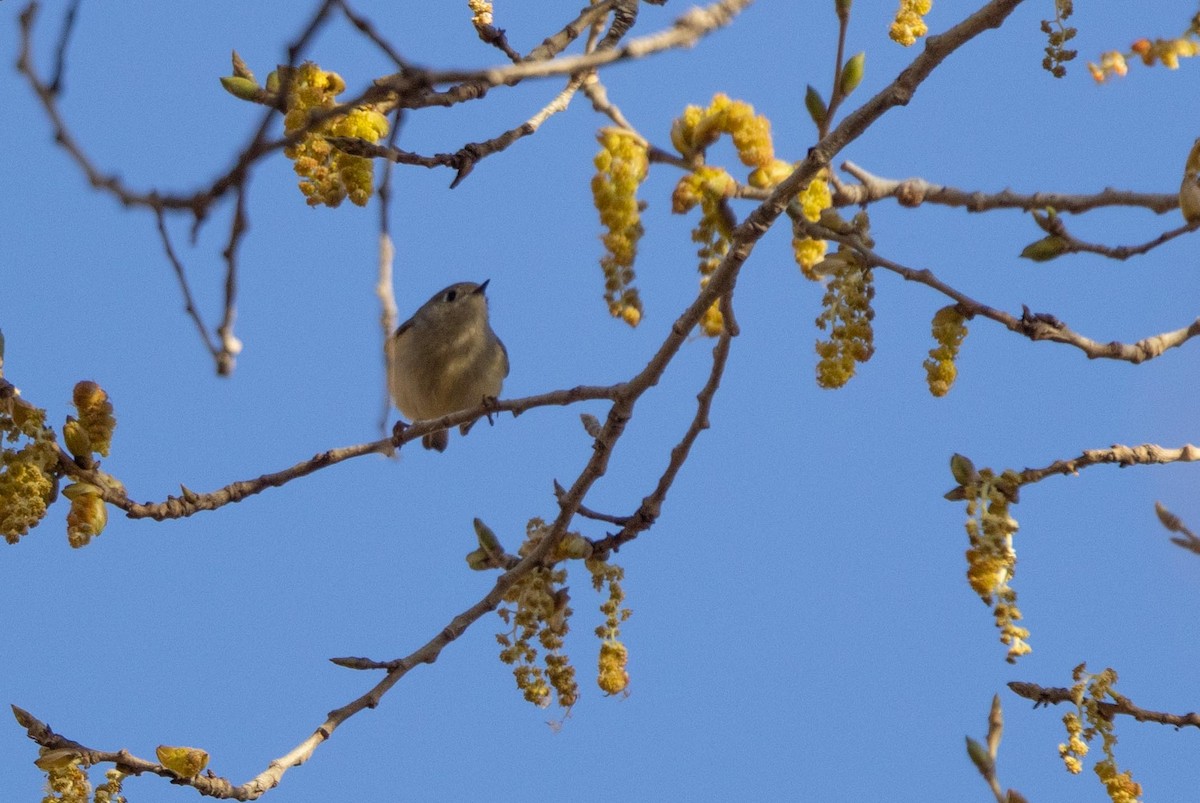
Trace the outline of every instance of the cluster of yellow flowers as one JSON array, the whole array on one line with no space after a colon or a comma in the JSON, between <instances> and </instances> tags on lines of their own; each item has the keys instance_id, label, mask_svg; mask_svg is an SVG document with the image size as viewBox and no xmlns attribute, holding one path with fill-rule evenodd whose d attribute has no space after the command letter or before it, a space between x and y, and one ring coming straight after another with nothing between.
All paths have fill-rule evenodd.
<instances>
[{"instance_id":1,"label":"cluster of yellow flowers","mask_svg":"<svg viewBox=\"0 0 1200 803\"><path fill-rule=\"evenodd\" d=\"M1016 591L1008 584L1014 575L1017 558L1013 545L1013 536L1020 525L1010 514L1009 506L1017 502L1020 480L1014 472L1007 470L998 476L990 469L977 470L968 458L955 454L951 461L951 471L960 486L948 498L967 499L967 518L966 527L970 546L966 552L968 583L985 603L992 606L996 624L1001 632L1000 641L1009 647L1006 659L1010 664L1032 650L1027 641L1030 632L1016 623L1023 617L1017 605Z\"/></svg>"},{"instance_id":2,"label":"cluster of yellow flowers","mask_svg":"<svg viewBox=\"0 0 1200 803\"><path fill-rule=\"evenodd\" d=\"M508 590L504 598L513 608L501 607L498 612L505 623L513 625L511 632L496 635L501 647L500 658L505 664L515 665L513 672L518 686L526 700L540 707L549 706L552 684L561 706L570 707L578 698L578 689L574 679L574 670L562 649L571 610L568 604L569 597L564 586L567 571L547 569L543 567L530 572ZM546 650L545 670L536 664L539 654L534 639Z\"/></svg>"},{"instance_id":3,"label":"cluster of yellow flowers","mask_svg":"<svg viewBox=\"0 0 1200 803\"><path fill-rule=\"evenodd\" d=\"M787 212L793 219L793 231L792 244L794 256L803 276L812 281L821 281L822 275L816 268L825 259L828 249L827 241L809 236L803 229L803 220L813 223L821 222L845 234L856 233L869 240L869 221L864 212L860 212L853 224L847 224L835 211L826 213L832 208L832 194L829 187L828 170L822 170L800 193Z\"/></svg>"},{"instance_id":4,"label":"cluster of yellow flowers","mask_svg":"<svg viewBox=\"0 0 1200 803\"><path fill-rule=\"evenodd\" d=\"M110 769L105 773L106 781L93 791L89 778L80 758L75 753L59 758L51 756L52 752L43 747L40 751L41 757L34 763L47 772L46 795L42 799L42 803L126 803L126 798L121 794L123 781L126 776L117 769Z\"/></svg>"},{"instance_id":5,"label":"cluster of yellow flowers","mask_svg":"<svg viewBox=\"0 0 1200 803\"><path fill-rule=\"evenodd\" d=\"M889 31L889 37L894 41L906 47L913 45L916 41L927 33L928 29L923 17L930 12L932 5L932 0L900 0L900 4L893 22Z\"/></svg>"},{"instance_id":6,"label":"cluster of yellow flowers","mask_svg":"<svg viewBox=\"0 0 1200 803\"><path fill-rule=\"evenodd\" d=\"M1110 667L1095 675L1086 672L1086 664L1079 664L1073 671L1074 686L1070 689L1077 709L1063 716L1069 741L1058 746L1060 756L1069 772L1076 775L1082 770L1082 759L1088 752L1088 743L1099 733L1105 758L1093 767L1113 803L1137 803L1142 793L1141 785L1134 781L1129 771L1118 772L1113 749L1117 741L1111 717L1106 716L1099 705L1109 697L1116 699L1117 695L1112 688L1117 681L1117 673Z\"/></svg>"},{"instance_id":7,"label":"cluster of yellow flowers","mask_svg":"<svg viewBox=\"0 0 1200 803\"><path fill-rule=\"evenodd\" d=\"M578 698L578 688L575 678L575 671L563 649L572 610L569 606L569 595L565 585L567 570L539 567L526 575L505 592L504 601L509 604L498 609L501 619L512 628L510 632L497 634L497 640L501 646L500 658L505 664L514 665L513 675L526 700L540 707L549 706L552 688L561 707L570 708ZM534 518L527 524L527 537L520 550L522 556L531 552L549 529L542 519ZM535 640L546 653L544 659L545 669L537 665L539 653Z\"/></svg>"},{"instance_id":8,"label":"cluster of yellow flowers","mask_svg":"<svg viewBox=\"0 0 1200 803\"><path fill-rule=\"evenodd\" d=\"M0 533L8 543L15 543L43 518L55 491L54 474L57 458L53 432L45 426L46 412L16 396L0 399L0 507Z\"/></svg>"},{"instance_id":9,"label":"cluster of yellow flowers","mask_svg":"<svg viewBox=\"0 0 1200 803\"><path fill-rule=\"evenodd\" d=\"M608 694L624 691L629 682L626 647L619 639L621 626L632 614L624 605L625 595L622 586L623 568L591 555L592 544L577 533L568 533L549 558L553 566L542 566L529 573L507 590L498 613L510 630L495 636L501 647L500 658L505 664L514 665L513 675L525 699L541 707L549 706L552 694L560 706L569 709L579 698L575 670L563 649L571 615L570 598L566 586L567 570L553 567L568 559L583 559L597 591L608 590L607 598L600 607L606 621L594 631L600 639L598 685ZM541 518L533 518L527 525L526 538L519 551L522 556L530 554L550 530ZM476 529L483 554L502 553L498 540L478 519ZM477 555L472 568L484 568L485 555Z\"/></svg>"},{"instance_id":10,"label":"cluster of yellow flowers","mask_svg":"<svg viewBox=\"0 0 1200 803\"><path fill-rule=\"evenodd\" d=\"M1169 69L1178 69L1180 58L1194 57L1200 53L1200 13L1194 17L1188 30L1180 37L1168 39L1157 38L1153 40L1142 38L1133 42L1128 53L1117 51L1108 51L1101 54L1099 64L1089 63L1088 67L1093 79L1098 83L1102 83L1112 76L1123 77L1128 72L1128 59L1139 58L1146 67L1159 63Z\"/></svg>"},{"instance_id":11,"label":"cluster of yellow flowers","mask_svg":"<svg viewBox=\"0 0 1200 803\"><path fill-rule=\"evenodd\" d=\"M755 169L750 180L754 186L770 186L772 175L778 181L790 172L790 165L775 159L769 121L764 117L755 114L753 106L745 102L731 99L723 93L716 93L707 109L689 104L682 115L673 122L670 134L672 144L684 158L689 159L699 156L723 134L729 134L740 159L744 165Z\"/></svg>"},{"instance_id":12,"label":"cluster of yellow flowers","mask_svg":"<svg viewBox=\"0 0 1200 803\"><path fill-rule=\"evenodd\" d=\"M681 179L677 184L672 196L672 211L678 214L686 213L699 204L702 217L692 232L692 240L700 244L697 254L700 258L701 288L706 287L711 275L728 251L736 221L727 201L736 188L736 181L722 168L702 165ZM717 336L723 330L723 317L716 301L706 311L700 322L701 329L708 336Z\"/></svg>"},{"instance_id":13,"label":"cluster of yellow flowers","mask_svg":"<svg viewBox=\"0 0 1200 803\"><path fill-rule=\"evenodd\" d=\"M106 457L110 454L111 440L116 424L112 405L107 394L97 383L90 381L81 381L76 384L73 391L73 403L79 413L79 422L92 452Z\"/></svg>"},{"instance_id":14,"label":"cluster of yellow flowers","mask_svg":"<svg viewBox=\"0 0 1200 803\"><path fill-rule=\"evenodd\" d=\"M829 331L829 339L816 341L816 351L820 359L817 366L817 382L822 388L835 389L843 386L854 376L856 364L868 361L874 353L872 323L874 312L871 303L874 296L873 276L870 268L864 266L857 253L847 247L841 247L835 256L825 259L821 264L829 279L822 301L822 312L815 321L819 329Z\"/></svg>"},{"instance_id":15,"label":"cluster of yellow flowers","mask_svg":"<svg viewBox=\"0 0 1200 803\"><path fill-rule=\"evenodd\" d=\"M95 382L81 381L74 387L73 402L79 414L78 421L69 417L64 427L64 441L76 460L90 465L93 453L108 456L116 424L112 405L106 392ZM107 526L107 511L98 486L84 482L75 482L64 488L62 493L72 502L67 518L67 533L70 546L77 548L85 546ZM103 475L113 486L120 486L117 480Z\"/></svg>"},{"instance_id":16,"label":"cluster of yellow flowers","mask_svg":"<svg viewBox=\"0 0 1200 803\"><path fill-rule=\"evenodd\" d=\"M797 198L803 217L810 222L816 223L820 220L822 212L832 206L832 196L823 170L822 174L812 180L800 194Z\"/></svg>"},{"instance_id":17,"label":"cluster of yellow flowers","mask_svg":"<svg viewBox=\"0 0 1200 803\"><path fill-rule=\"evenodd\" d=\"M792 243L795 259L801 270L803 277L816 282L820 278L813 269L824 259L827 252L827 241L800 235L802 236L793 236Z\"/></svg>"},{"instance_id":18,"label":"cluster of yellow flowers","mask_svg":"<svg viewBox=\"0 0 1200 803\"><path fill-rule=\"evenodd\" d=\"M45 425L46 412L10 392L0 402L0 534L10 543L15 543L44 518L49 504L56 497L59 453L54 432ZM63 429L63 441L78 464L86 468L95 468L94 454L108 456L116 423L107 394L95 382L85 381L75 385L73 399L80 419L68 417ZM68 539L73 547L82 546L103 530L108 520L100 486L75 482L62 489L62 494L72 501L67 520ZM100 471L97 475L109 489L123 491L120 481Z\"/></svg>"},{"instance_id":19,"label":"cluster of yellow flowers","mask_svg":"<svg viewBox=\"0 0 1200 803\"><path fill-rule=\"evenodd\" d=\"M493 7L490 0L468 0L468 5L473 15L472 19L472 23L477 29L486 26L493 24Z\"/></svg>"},{"instance_id":20,"label":"cluster of yellow flowers","mask_svg":"<svg viewBox=\"0 0 1200 803\"><path fill-rule=\"evenodd\" d=\"M764 188L773 186L788 176L793 168L790 163L775 158L769 120L755 113L753 106L717 93L707 108L689 105L673 123L670 133L672 144L683 157L696 166L678 182L672 197L672 212L684 214L697 206L701 207L701 218L692 234L693 241L699 243L701 286L707 286L707 279L728 252L736 221L727 201L736 192L737 182L724 169L703 164L704 151L724 134L730 135L740 161L751 169L746 182L755 187ZM700 321L701 332L709 336L717 336L723 330L725 321L715 301Z\"/></svg>"},{"instance_id":21,"label":"cluster of yellow flowers","mask_svg":"<svg viewBox=\"0 0 1200 803\"><path fill-rule=\"evenodd\" d=\"M1128 68L1125 55L1118 51L1109 51L1102 54L1099 65L1089 62L1089 70L1094 80L1098 83L1102 83L1108 78L1113 76L1122 77L1127 74Z\"/></svg>"},{"instance_id":22,"label":"cluster of yellow flowers","mask_svg":"<svg viewBox=\"0 0 1200 803\"><path fill-rule=\"evenodd\" d=\"M640 219L641 206L636 196L640 184L645 180L648 170L646 144L638 135L616 128L605 128L597 135L602 148L593 159L597 171L591 182L594 204L607 231L602 238L606 252L601 261L605 282L605 298L611 314L635 327L642 317L642 303L636 289L632 285L635 277L633 268L638 242L644 231Z\"/></svg>"},{"instance_id":23,"label":"cluster of yellow flowers","mask_svg":"<svg viewBox=\"0 0 1200 803\"><path fill-rule=\"evenodd\" d=\"M626 690L630 679L626 670L628 655L626 646L619 640L621 626L633 613L624 606L625 596L621 583L624 577L623 568L592 557L586 561L586 566L592 576L593 587L598 591L608 586L608 598L601 606L601 611L605 616L605 623L595 629L600 641L598 685L608 694L615 694Z\"/></svg>"},{"instance_id":24,"label":"cluster of yellow flowers","mask_svg":"<svg viewBox=\"0 0 1200 803\"><path fill-rule=\"evenodd\" d=\"M373 190L373 160L351 155L335 149L326 138L330 136L357 138L374 143L388 133L387 118L373 107L363 106L322 121L285 149L285 155L294 161L294 171L303 178L299 186L309 205L338 206L347 197L356 205L365 206ZM323 71L313 62L307 62L291 72L286 101L285 132L291 135L307 127L313 113L335 107L335 97L345 90L345 83L337 73Z\"/></svg>"},{"instance_id":25,"label":"cluster of yellow flowers","mask_svg":"<svg viewBox=\"0 0 1200 803\"><path fill-rule=\"evenodd\" d=\"M962 342L968 332L964 317L955 304L939 309L935 314L931 323L932 334L937 344L929 353L929 357L923 364L927 374L927 381L931 394L936 397L942 397L948 393L957 376L955 361Z\"/></svg>"}]
</instances>

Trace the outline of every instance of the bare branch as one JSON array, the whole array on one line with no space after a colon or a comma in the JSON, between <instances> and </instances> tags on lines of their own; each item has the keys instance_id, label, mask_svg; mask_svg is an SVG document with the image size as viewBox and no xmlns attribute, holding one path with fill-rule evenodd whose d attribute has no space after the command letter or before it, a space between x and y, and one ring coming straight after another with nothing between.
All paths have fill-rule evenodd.
<instances>
[{"instance_id":1,"label":"bare branch","mask_svg":"<svg viewBox=\"0 0 1200 803\"><path fill-rule=\"evenodd\" d=\"M1143 254L1177 237L1200 228L1200 224L1185 224L1162 234L1146 243L1130 246L1110 246L1082 241L1070 233L1062 216L1057 214L1043 215L1034 210L1033 219L1044 231L1056 237L1061 250L1058 255L1073 253L1092 253L1123 261L1133 256Z\"/></svg>"},{"instance_id":2,"label":"bare branch","mask_svg":"<svg viewBox=\"0 0 1200 803\"><path fill-rule=\"evenodd\" d=\"M525 57L525 61L544 61L552 58L561 52L590 27L600 23L613 7L617 0L602 0L589 6L585 6L578 17L570 22L555 34L545 39Z\"/></svg>"},{"instance_id":3,"label":"bare branch","mask_svg":"<svg viewBox=\"0 0 1200 803\"><path fill-rule=\"evenodd\" d=\"M518 140L535 133L544 121L552 115L565 110L583 81L583 77L573 77L556 97L531 118L520 125L486 141L466 144L454 154L438 154L428 157L406 152L391 145L379 146L361 139L349 137L326 137L332 146L352 155L369 158L380 158L397 163L428 167L450 167L456 170L456 176L449 186L453 190L471 173L476 163L489 156L504 150Z\"/></svg>"},{"instance_id":4,"label":"bare branch","mask_svg":"<svg viewBox=\"0 0 1200 803\"><path fill-rule=\"evenodd\" d=\"M220 353L216 356L218 374L224 376L232 373L236 359L242 348L242 343L233 335L233 327L236 316L237 272L237 249L247 229L245 204L247 189L244 183L236 187L236 203L230 227L230 237L222 255L226 263L226 274L224 286L224 309L222 321L217 330L221 345Z\"/></svg>"},{"instance_id":5,"label":"bare branch","mask_svg":"<svg viewBox=\"0 0 1200 803\"><path fill-rule=\"evenodd\" d=\"M358 14L351 9L347 0L338 0L338 4L346 18L350 21L352 25L371 41L401 70L406 70L412 68L409 64L382 35L377 32L370 21L364 16Z\"/></svg>"},{"instance_id":6,"label":"bare branch","mask_svg":"<svg viewBox=\"0 0 1200 803\"><path fill-rule=\"evenodd\" d=\"M892 179L876 176L854 163L846 160L841 168L861 182L857 185L843 186L834 201L840 206L862 205L894 196L901 205L915 207L925 202L968 209L971 213L999 209L1020 209L1026 211L1051 208L1061 213L1082 213L1093 209L1113 206L1142 207L1161 214L1178 208L1178 193L1163 194L1141 193L1110 188L1094 194L1071 194L1047 192L1020 194L1008 189L995 193L965 190L933 183L921 178Z\"/></svg>"},{"instance_id":7,"label":"bare branch","mask_svg":"<svg viewBox=\"0 0 1200 803\"><path fill-rule=\"evenodd\" d=\"M64 15L63 26L56 50L55 67L49 86L50 91L56 96L62 92L65 73L66 53L71 35L76 21L81 0L73 0Z\"/></svg>"},{"instance_id":8,"label":"bare branch","mask_svg":"<svg viewBox=\"0 0 1200 803\"><path fill-rule=\"evenodd\" d=\"M1097 701L1096 704L1105 717L1110 719L1118 715L1130 716L1140 722L1153 722L1178 728L1190 726L1200 728L1200 714L1192 712L1185 714L1175 714L1154 711L1142 708L1134 704L1126 697L1117 695L1115 701ZM1016 681L1008 683L1009 688L1018 695L1034 702L1034 707L1053 705L1064 703L1076 705L1071 688L1043 687L1032 683Z\"/></svg>"},{"instance_id":9,"label":"bare branch","mask_svg":"<svg viewBox=\"0 0 1200 803\"><path fill-rule=\"evenodd\" d=\"M100 488L104 501L125 511L130 519L150 518L158 520L188 517L202 511L217 509L347 460L371 454L389 454L395 449L426 434L470 422L492 413L506 411L517 415L527 410L544 406L566 406L580 401L603 399L617 400L627 391L628 385L618 384L609 386L584 386L506 401L496 401L434 419L405 426L393 437L356 445L328 450L283 470L262 475L254 479L234 482L212 492L198 494L186 489L182 497L169 496L165 501L156 503L138 503L110 487L95 470L82 468L63 450L59 449L59 468L68 476L91 483Z\"/></svg>"},{"instance_id":10,"label":"bare branch","mask_svg":"<svg viewBox=\"0 0 1200 803\"><path fill-rule=\"evenodd\" d=\"M636 538L639 534L653 525L660 513L662 505L679 471L690 455L690 451L701 431L710 428L709 415L712 400L720 384L729 354L733 333L731 329L721 332L713 349L712 366L707 382L697 396L697 409L689 426L679 443L671 450L669 462L652 493L644 499L636 512L623 520L612 518L603 519L622 525L621 531L593 543L594 550L602 554L609 550L618 551L621 545Z\"/></svg>"},{"instance_id":11,"label":"bare branch","mask_svg":"<svg viewBox=\"0 0 1200 803\"><path fill-rule=\"evenodd\" d=\"M156 209L155 214L158 232L168 259L178 279L185 304L185 310L194 321L203 343L212 357L216 359L219 351L200 315L199 311L194 301L182 262L175 253L165 222L165 215L161 209Z\"/></svg>"},{"instance_id":12,"label":"bare branch","mask_svg":"<svg viewBox=\"0 0 1200 803\"><path fill-rule=\"evenodd\" d=\"M1080 469L1095 465L1116 463L1120 466L1167 464L1177 462L1192 462L1200 460L1200 448L1188 443L1178 448L1166 448L1153 444L1130 446L1116 444L1106 449L1085 450L1079 457L1056 461L1045 467L1034 469L1026 468L1018 474L1022 485L1034 483L1054 474L1075 475Z\"/></svg>"}]
</instances>

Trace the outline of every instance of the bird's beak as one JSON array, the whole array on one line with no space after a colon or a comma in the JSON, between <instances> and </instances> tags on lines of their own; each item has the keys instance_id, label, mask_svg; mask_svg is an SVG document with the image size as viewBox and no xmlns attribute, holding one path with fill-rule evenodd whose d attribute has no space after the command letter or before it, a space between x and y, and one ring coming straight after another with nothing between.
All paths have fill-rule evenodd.
<instances>
[{"instance_id":1,"label":"bird's beak","mask_svg":"<svg viewBox=\"0 0 1200 803\"><path fill-rule=\"evenodd\" d=\"M473 294L484 294L487 286L491 280L489 278L477 286L477 288L473 291Z\"/></svg>"}]
</instances>

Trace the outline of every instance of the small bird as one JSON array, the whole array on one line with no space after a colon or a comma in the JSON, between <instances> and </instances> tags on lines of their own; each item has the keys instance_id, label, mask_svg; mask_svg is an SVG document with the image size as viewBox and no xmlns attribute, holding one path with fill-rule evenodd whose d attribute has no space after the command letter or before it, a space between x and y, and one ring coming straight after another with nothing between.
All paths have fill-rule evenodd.
<instances>
[{"instance_id":1,"label":"small bird","mask_svg":"<svg viewBox=\"0 0 1200 803\"><path fill-rule=\"evenodd\" d=\"M389 391L393 401L402 414L413 421L430 419L479 405L484 399L497 397L509 372L508 352L490 326L485 291L490 279L482 283L460 282L441 290L399 327L386 343ZM426 449L445 450L449 439L448 429L424 435L422 442ZM473 421L460 425L460 432L465 435L472 425Z\"/></svg>"}]
</instances>

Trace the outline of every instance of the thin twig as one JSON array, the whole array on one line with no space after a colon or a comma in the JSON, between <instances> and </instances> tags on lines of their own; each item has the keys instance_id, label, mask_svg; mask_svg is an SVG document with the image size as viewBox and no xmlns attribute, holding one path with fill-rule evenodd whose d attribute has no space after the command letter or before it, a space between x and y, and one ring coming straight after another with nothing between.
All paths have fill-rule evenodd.
<instances>
[{"instance_id":1,"label":"thin twig","mask_svg":"<svg viewBox=\"0 0 1200 803\"><path fill-rule=\"evenodd\" d=\"M1058 238L1061 249L1060 256L1071 253L1093 253L1113 259L1123 261L1133 256L1141 255L1182 235L1200 229L1200 224L1186 224L1163 233L1148 242L1136 245L1122 246L1111 246L1083 241L1072 235L1068 229L1063 216L1057 214L1051 215L1039 215L1035 213L1035 220L1042 229Z\"/></svg>"},{"instance_id":2,"label":"thin twig","mask_svg":"<svg viewBox=\"0 0 1200 803\"><path fill-rule=\"evenodd\" d=\"M351 9L347 0L338 0L337 4L351 24L378 47L400 70L409 70L411 66L382 35L378 33L368 18L358 14Z\"/></svg>"},{"instance_id":3,"label":"thin twig","mask_svg":"<svg viewBox=\"0 0 1200 803\"><path fill-rule=\"evenodd\" d=\"M332 146L349 154L369 158L379 158L398 163L428 167L451 167L457 172L449 187L453 190L471 173L477 163L488 156L501 152L518 140L536 132L548 117L566 109L582 82L583 77L572 77L562 91L532 117L520 125L486 141L467 143L454 154L436 154L432 156L424 156L403 151L391 145L379 146L361 139L349 137L326 137Z\"/></svg>"},{"instance_id":4,"label":"thin twig","mask_svg":"<svg viewBox=\"0 0 1200 803\"><path fill-rule=\"evenodd\" d=\"M202 342L215 360L219 352L218 346L213 340L201 317L200 313L192 295L183 264L175 252L165 222L165 215L161 209L155 209L157 228L165 252L179 282L185 305L185 310L194 322L200 335Z\"/></svg>"},{"instance_id":5,"label":"thin twig","mask_svg":"<svg viewBox=\"0 0 1200 803\"><path fill-rule=\"evenodd\" d=\"M226 273L224 285L224 305L222 321L217 330L221 345L220 352L217 356L217 371L220 376L227 376L233 372L237 356L242 350L242 342L232 333L236 315L237 285L238 262L237 257L238 247L248 227L245 208L247 189L244 183L237 186L236 193L236 203L230 226L230 237L222 255L226 265Z\"/></svg>"},{"instance_id":6,"label":"thin twig","mask_svg":"<svg viewBox=\"0 0 1200 803\"><path fill-rule=\"evenodd\" d=\"M380 304L381 347L379 352L383 363L385 381L382 385L382 410L379 423L380 433L385 432L391 408L390 398L386 378L390 369L387 358L386 343L398 326L398 314L394 284L394 268L395 248L390 233L390 216L392 197L392 184L394 172L390 165L383 165L384 174L377 191L379 210L379 248L377 281L375 291ZM403 120L403 110L395 109L387 143L392 148L398 139Z\"/></svg>"},{"instance_id":7,"label":"thin twig","mask_svg":"<svg viewBox=\"0 0 1200 803\"><path fill-rule=\"evenodd\" d=\"M621 545L636 538L640 533L651 527L661 513L662 505L679 472L686 461L700 432L710 427L709 416L712 401L719 386L728 359L733 333L727 328L718 337L712 353L712 365L708 379L697 396L697 409L684 435L671 451L669 461L653 492L645 498L635 513L623 522L611 519L614 523L623 524L621 532L593 542L593 548L601 555L609 550L618 551Z\"/></svg>"},{"instance_id":8,"label":"thin twig","mask_svg":"<svg viewBox=\"0 0 1200 803\"><path fill-rule=\"evenodd\" d=\"M49 88L52 94L59 95L63 91L67 50L71 34L74 28L81 0L74 0L64 14L63 25L56 50L55 65L52 78L49 84Z\"/></svg>"}]
</instances>

